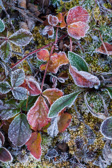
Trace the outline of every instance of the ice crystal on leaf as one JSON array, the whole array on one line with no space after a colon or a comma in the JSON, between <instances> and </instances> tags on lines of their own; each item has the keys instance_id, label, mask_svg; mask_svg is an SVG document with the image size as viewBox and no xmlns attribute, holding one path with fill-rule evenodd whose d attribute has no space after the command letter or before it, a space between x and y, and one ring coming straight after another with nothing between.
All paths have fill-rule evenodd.
<instances>
[{"instance_id":1,"label":"ice crystal on leaf","mask_svg":"<svg viewBox=\"0 0 112 168\"><path fill-rule=\"evenodd\" d=\"M71 8L68 13L66 21L67 23L67 29L69 36L74 38L77 39L81 39L79 38L84 37L87 32L89 28L88 23L87 23L89 20L89 15L87 11L83 8L81 6L77 6L72 8Z\"/></svg>"}]
</instances>

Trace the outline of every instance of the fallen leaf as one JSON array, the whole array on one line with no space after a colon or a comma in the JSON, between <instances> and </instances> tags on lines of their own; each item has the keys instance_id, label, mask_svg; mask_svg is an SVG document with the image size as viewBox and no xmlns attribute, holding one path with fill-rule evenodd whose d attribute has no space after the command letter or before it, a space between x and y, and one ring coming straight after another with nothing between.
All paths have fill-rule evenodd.
<instances>
[{"instance_id":1,"label":"fallen leaf","mask_svg":"<svg viewBox=\"0 0 112 168\"><path fill-rule=\"evenodd\" d=\"M48 16L48 23L53 26L56 26L58 23L59 22L58 17L54 16L50 14Z\"/></svg>"},{"instance_id":2,"label":"fallen leaf","mask_svg":"<svg viewBox=\"0 0 112 168\"><path fill-rule=\"evenodd\" d=\"M97 50L96 48L96 52L103 53L101 54L106 54L106 56L108 51L108 55L112 55L112 45L106 42L105 41L103 46L103 43ZM104 44L107 50L107 53L104 47Z\"/></svg>"}]
</instances>

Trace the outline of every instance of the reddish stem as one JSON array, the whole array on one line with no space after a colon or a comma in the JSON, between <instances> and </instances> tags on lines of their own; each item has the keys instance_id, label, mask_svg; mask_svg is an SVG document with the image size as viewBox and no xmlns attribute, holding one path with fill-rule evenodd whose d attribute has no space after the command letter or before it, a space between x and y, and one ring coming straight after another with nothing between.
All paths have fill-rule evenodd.
<instances>
[{"instance_id":1,"label":"reddish stem","mask_svg":"<svg viewBox=\"0 0 112 168\"><path fill-rule=\"evenodd\" d=\"M70 36L70 51L72 51L72 38Z\"/></svg>"},{"instance_id":2,"label":"reddish stem","mask_svg":"<svg viewBox=\"0 0 112 168\"><path fill-rule=\"evenodd\" d=\"M25 56L19 61L14 65L10 68L13 69L15 67L27 58L31 55L38 52L39 51L44 48L50 47L49 46L54 44L56 42L52 42L38 49L31 52ZM58 40L58 41L66 37L67 35L68 34L61 36Z\"/></svg>"},{"instance_id":3,"label":"reddish stem","mask_svg":"<svg viewBox=\"0 0 112 168\"><path fill-rule=\"evenodd\" d=\"M43 78L41 86L41 91L43 88L43 87L46 75L48 67L50 60L52 54L55 46L57 44L58 38L58 28L57 26L56 32L56 36L54 44L51 49L50 56L49 57L49 61L47 63L46 67Z\"/></svg>"}]
</instances>

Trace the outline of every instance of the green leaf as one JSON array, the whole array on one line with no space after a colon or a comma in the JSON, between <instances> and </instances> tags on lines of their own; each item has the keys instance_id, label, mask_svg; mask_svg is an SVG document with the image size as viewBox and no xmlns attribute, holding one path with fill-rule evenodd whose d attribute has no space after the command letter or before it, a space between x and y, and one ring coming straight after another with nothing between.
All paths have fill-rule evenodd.
<instances>
[{"instance_id":1,"label":"green leaf","mask_svg":"<svg viewBox=\"0 0 112 168\"><path fill-rule=\"evenodd\" d=\"M20 104L22 110L24 111L28 111L34 104L37 99L37 96L29 96L27 100L22 101Z\"/></svg>"},{"instance_id":2,"label":"green leaf","mask_svg":"<svg viewBox=\"0 0 112 168\"><path fill-rule=\"evenodd\" d=\"M88 72L88 66L84 59L77 54L73 52L69 51L68 54L68 58L71 65L77 68L77 70L81 71L85 71Z\"/></svg>"},{"instance_id":3,"label":"green leaf","mask_svg":"<svg viewBox=\"0 0 112 168\"><path fill-rule=\"evenodd\" d=\"M6 104L5 103L4 108L3 110L0 110L0 118L3 120L8 120L8 119L13 117L20 112L20 108L19 108L14 104Z\"/></svg>"},{"instance_id":4,"label":"green leaf","mask_svg":"<svg viewBox=\"0 0 112 168\"><path fill-rule=\"evenodd\" d=\"M8 93L11 89L11 87L8 82L4 81L6 82L0 82L0 93L4 94Z\"/></svg>"},{"instance_id":5,"label":"green leaf","mask_svg":"<svg viewBox=\"0 0 112 168\"><path fill-rule=\"evenodd\" d=\"M25 77L25 74L23 70L22 69L18 69L14 71L13 71L11 75L11 84L13 87L17 87L21 85L24 81Z\"/></svg>"},{"instance_id":6,"label":"green leaf","mask_svg":"<svg viewBox=\"0 0 112 168\"><path fill-rule=\"evenodd\" d=\"M30 128L27 120L25 114L19 114L11 123L9 127L8 134L8 136L11 142L16 146L23 146L29 139L31 135L31 130Z\"/></svg>"},{"instance_id":7,"label":"green leaf","mask_svg":"<svg viewBox=\"0 0 112 168\"><path fill-rule=\"evenodd\" d=\"M51 106L49 112L48 116L51 118L54 117L56 117L60 111L64 109L66 107L71 107L74 102L75 101L77 97L80 92L74 92L68 95L63 96L55 101Z\"/></svg>"},{"instance_id":8,"label":"green leaf","mask_svg":"<svg viewBox=\"0 0 112 168\"><path fill-rule=\"evenodd\" d=\"M107 90L110 97L112 100L112 87L106 87L106 91Z\"/></svg>"},{"instance_id":9,"label":"green leaf","mask_svg":"<svg viewBox=\"0 0 112 168\"><path fill-rule=\"evenodd\" d=\"M105 119L102 123L100 127L100 130L103 136L108 139L112 140L112 117L109 117Z\"/></svg>"},{"instance_id":10,"label":"green leaf","mask_svg":"<svg viewBox=\"0 0 112 168\"><path fill-rule=\"evenodd\" d=\"M30 40L31 42L32 37L32 33L30 31L23 29L19 29L19 30L10 36L9 39L12 43L18 46L27 46L25 45L29 44Z\"/></svg>"},{"instance_id":11,"label":"green leaf","mask_svg":"<svg viewBox=\"0 0 112 168\"><path fill-rule=\"evenodd\" d=\"M10 44L6 41L5 41L1 44L0 49L0 55L1 59L5 62L9 62L8 61L11 56L11 48Z\"/></svg>"},{"instance_id":12,"label":"green leaf","mask_svg":"<svg viewBox=\"0 0 112 168\"><path fill-rule=\"evenodd\" d=\"M15 98L15 99L19 100L23 100L27 99L29 94L28 90L22 87L14 87L12 91L12 93Z\"/></svg>"},{"instance_id":13,"label":"green leaf","mask_svg":"<svg viewBox=\"0 0 112 168\"><path fill-rule=\"evenodd\" d=\"M5 26L3 20L0 19L0 32L3 32L5 28Z\"/></svg>"}]
</instances>

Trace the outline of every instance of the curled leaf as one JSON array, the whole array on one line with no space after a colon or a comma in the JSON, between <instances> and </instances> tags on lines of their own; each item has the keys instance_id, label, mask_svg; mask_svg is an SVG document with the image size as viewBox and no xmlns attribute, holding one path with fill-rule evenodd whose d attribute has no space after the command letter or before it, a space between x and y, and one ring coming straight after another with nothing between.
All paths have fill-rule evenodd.
<instances>
[{"instance_id":1,"label":"curled leaf","mask_svg":"<svg viewBox=\"0 0 112 168\"><path fill-rule=\"evenodd\" d=\"M19 29L19 30L10 36L9 39L12 43L18 46L26 46L28 43L29 45L29 43L32 39L32 33L30 31L23 29Z\"/></svg>"},{"instance_id":2,"label":"curled leaf","mask_svg":"<svg viewBox=\"0 0 112 168\"><path fill-rule=\"evenodd\" d=\"M75 67L71 66L70 65L69 72L71 75L74 81L77 86L82 87L93 88L93 87L97 89L98 88L100 84L100 80L95 76L87 72L83 71L78 71Z\"/></svg>"},{"instance_id":3,"label":"curled leaf","mask_svg":"<svg viewBox=\"0 0 112 168\"><path fill-rule=\"evenodd\" d=\"M108 139L112 140L112 117L109 117L107 118L103 121L101 125L100 130L103 136Z\"/></svg>"},{"instance_id":4,"label":"curled leaf","mask_svg":"<svg viewBox=\"0 0 112 168\"><path fill-rule=\"evenodd\" d=\"M31 130L30 128L27 120L25 114L19 114L18 116L14 118L14 119L11 123L9 127L8 134L8 136L11 142L16 146L23 146L29 139L31 135Z\"/></svg>"},{"instance_id":5,"label":"curled leaf","mask_svg":"<svg viewBox=\"0 0 112 168\"><path fill-rule=\"evenodd\" d=\"M48 16L48 23L53 26L56 26L58 23L59 22L58 17L54 16L50 14Z\"/></svg>"},{"instance_id":6,"label":"curled leaf","mask_svg":"<svg viewBox=\"0 0 112 168\"><path fill-rule=\"evenodd\" d=\"M5 163L6 162L10 162L14 159L13 158L11 154L6 148L2 147L0 149L0 161Z\"/></svg>"},{"instance_id":7,"label":"curled leaf","mask_svg":"<svg viewBox=\"0 0 112 168\"><path fill-rule=\"evenodd\" d=\"M48 35L49 38L53 38L54 34L54 28L51 26L45 26L43 30L42 31L43 36L44 35Z\"/></svg>"},{"instance_id":8,"label":"curled leaf","mask_svg":"<svg viewBox=\"0 0 112 168\"><path fill-rule=\"evenodd\" d=\"M49 102L50 104L50 105L54 103L54 101L56 101L59 97L63 96L63 92L60 90L56 88L51 88L53 89L47 89L43 92L43 96L45 96Z\"/></svg>"},{"instance_id":9,"label":"curled leaf","mask_svg":"<svg viewBox=\"0 0 112 168\"><path fill-rule=\"evenodd\" d=\"M24 81L24 83L20 86L25 88L29 91L29 95L34 96L39 95L41 92L40 85L39 84L33 76L27 76Z\"/></svg>"},{"instance_id":10,"label":"curled leaf","mask_svg":"<svg viewBox=\"0 0 112 168\"><path fill-rule=\"evenodd\" d=\"M28 112L27 117L27 119L29 123L33 130L38 131L36 130L41 130L41 128L47 125L50 120L47 116L48 114L48 110L49 110L47 105L43 97L41 96L39 96L37 100L33 106L32 106Z\"/></svg>"},{"instance_id":11,"label":"curled leaf","mask_svg":"<svg viewBox=\"0 0 112 168\"><path fill-rule=\"evenodd\" d=\"M105 41L103 46L103 43L97 50L96 48L96 52L103 53L101 54L106 54L106 56L108 51L108 55L112 55L112 45L106 42ZM106 46L106 51L105 49ZM105 44L105 48L104 46Z\"/></svg>"},{"instance_id":12,"label":"curled leaf","mask_svg":"<svg viewBox=\"0 0 112 168\"><path fill-rule=\"evenodd\" d=\"M30 138L27 142L26 144L27 148L36 159L40 159L41 155L41 134L36 132L33 132Z\"/></svg>"}]
</instances>

